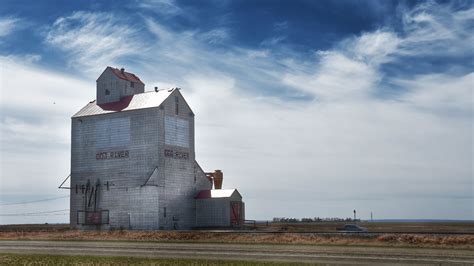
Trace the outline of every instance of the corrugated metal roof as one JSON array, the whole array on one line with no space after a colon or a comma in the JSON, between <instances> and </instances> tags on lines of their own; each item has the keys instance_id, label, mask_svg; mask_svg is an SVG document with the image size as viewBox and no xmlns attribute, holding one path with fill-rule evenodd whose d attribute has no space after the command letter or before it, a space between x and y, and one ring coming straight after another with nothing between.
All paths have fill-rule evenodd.
<instances>
[{"instance_id":1,"label":"corrugated metal roof","mask_svg":"<svg viewBox=\"0 0 474 266\"><path fill-rule=\"evenodd\" d=\"M115 68L108 66L108 68L110 68L115 75L121 79L122 79L139 83L144 84L139 78L139 77L132 73L124 71L122 73L121 69Z\"/></svg>"},{"instance_id":2,"label":"corrugated metal roof","mask_svg":"<svg viewBox=\"0 0 474 266\"><path fill-rule=\"evenodd\" d=\"M239 192L235 189L213 189L211 190L203 190L199 191L197 195L196 194L195 199L200 199L219 198L227 198L232 196L234 192Z\"/></svg>"},{"instance_id":3,"label":"corrugated metal roof","mask_svg":"<svg viewBox=\"0 0 474 266\"><path fill-rule=\"evenodd\" d=\"M80 117L96 115L117 112L134 110L154 107L158 107L174 90L160 90L157 92L153 91L127 96L116 102L98 105L95 100L90 102L84 107L80 111L73 115L73 117Z\"/></svg>"}]
</instances>

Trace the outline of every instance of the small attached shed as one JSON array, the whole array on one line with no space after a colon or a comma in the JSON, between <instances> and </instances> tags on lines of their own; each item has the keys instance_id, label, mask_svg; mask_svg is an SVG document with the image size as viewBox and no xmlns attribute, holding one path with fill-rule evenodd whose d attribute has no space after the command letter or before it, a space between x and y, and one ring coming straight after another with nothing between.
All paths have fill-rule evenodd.
<instances>
[{"instance_id":1,"label":"small attached shed","mask_svg":"<svg viewBox=\"0 0 474 266\"><path fill-rule=\"evenodd\" d=\"M242 195L235 189L214 189L210 190L202 190L195 195L196 205L196 221L197 227L238 227L242 226L245 218L245 213L244 202L242 202Z\"/></svg>"}]
</instances>

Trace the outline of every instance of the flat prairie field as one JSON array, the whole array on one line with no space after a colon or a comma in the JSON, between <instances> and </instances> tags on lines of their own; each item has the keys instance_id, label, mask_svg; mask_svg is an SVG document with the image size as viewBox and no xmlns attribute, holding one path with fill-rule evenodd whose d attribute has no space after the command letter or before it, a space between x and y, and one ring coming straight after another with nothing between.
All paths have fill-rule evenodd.
<instances>
[{"instance_id":1,"label":"flat prairie field","mask_svg":"<svg viewBox=\"0 0 474 266\"><path fill-rule=\"evenodd\" d=\"M18 225L0 225L0 265L82 265L112 264L131 265L295 265L308 264L312 265L325 264L389 264L393 265L418 264L449 264L474 265L474 223L465 222L441 223L356 223L368 229L369 233L342 233L337 231L336 227L341 227L346 223L326 222L322 223L260 223L248 230L204 230L182 231L142 231L128 230L88 231L72 230L66 224Z\"/></svg>"},{"instance_id":2,"label":"flat prairie field","mask_svg":"<svg viewBox=\"0 0 474 266\"><path fill-rule=\"evenodd\" d=\"M455 249L474 249L474 223L470 222L433 223L422 223L364 222L357 224L368 229L369 233L341 233L335 230L346 223L334 222L322 222L320 223L267 223L260 223L254 228L247 230L205 230L183 231L146 231L124 230L96 231L71 230L67 224L5 225L0 225L0 240L72 240L143 241L176 242L229 243L256 244L303 244L326 245L348 245L404 247L448 248Z\"/></svg>"},{"instance_id":3,"label":"flat prairie field","mask_svg":"<svg viewBox=\"0 0 474 266\"><path fill-rule=\"evenodd\" d=\"M162 242L128 241L55 241L1 240L0 245L0 265L76 265L80 264L95 265L99 264L156 265L269 265L277 264L298 265L303 263L315 265L322 264L371 264L375 265L386 264L394 265L401 264L427 264L431 265L450 264L470 265L474 264L474 250L430 248L335 245L268 244L203 243L187 242Z\"/></svg>"},{"instance_id":4,"label":"flat prairie field","mask_svg":"<svg viewBox=\"0 0 474 266\"><path fill-rule=\"evenodd\" d=\"M469 233L474 234L474 221L444 222L371 222L364 221L355 223L362 227L367 228L369 232L382 233L396 233L400 232L407 233ZM346 224L350 224L350 222L324 222L302 223L256 223L256 230L263 231L276 231L299 232L336 232L336 228L342 227Z\"/></svg>"},{"instance_id":5,"label":"flat prairie field","mask_svg":"<svg viewBox=\"0 0 474 266\"><path fill-rule=\"evenodd\" d=\"M365 221L355 223L360 226L367 228L369 232L391 233L395 232L416 233L469 233L474 234L474 221L444 222L370 222ZM331 222L293 223L263 222L259 222L252 226L246 227L247 231L262 232L318 232L325 233L337 232L336 228L342 227L346 224L350 224L350 222ZM0 232L10 232L14 231L23 232L47 232L69 231L69 224L14 224L12 225L0 225Z\"/></svg>"},{"instance_id":6,"label":"flat prairie field","mask_svg":"<svg viewBox=\"0 0 474 266\"><path fill-rule=\"evenodd\" d=\"M35 254L31 255L11 254L0 254L0 263L3 265L71 265L178 265L182 266L195 265L217 265L240 266L265 265L308 265L308 263L286 262L244 261L220 260L198 259L172 258L155 258L112 256L95 256L73 255L47 255Z\"/></svg>"}]
</instances>

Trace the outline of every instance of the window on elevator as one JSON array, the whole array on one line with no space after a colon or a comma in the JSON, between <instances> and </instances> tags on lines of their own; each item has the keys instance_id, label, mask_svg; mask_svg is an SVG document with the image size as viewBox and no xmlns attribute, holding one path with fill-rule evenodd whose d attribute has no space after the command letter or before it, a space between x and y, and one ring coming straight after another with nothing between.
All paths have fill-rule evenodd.
<instances>
[{"instance_id":1,"label":"window on elevator","mask_svg":"<svg viewBox=\"0 0 474 266\"><path fill-rule=\"evenodd\" d=\"M179 113L179 97L177 96L175 96L175 114L178 115Z\"/></svg>"}]
</instances>

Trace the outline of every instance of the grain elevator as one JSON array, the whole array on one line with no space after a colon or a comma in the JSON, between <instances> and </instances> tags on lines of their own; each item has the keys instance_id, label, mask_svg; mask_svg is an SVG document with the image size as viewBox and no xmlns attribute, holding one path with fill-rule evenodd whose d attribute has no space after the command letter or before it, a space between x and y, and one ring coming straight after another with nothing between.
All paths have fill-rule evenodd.
<instances>
[{"instance_id":1,"label":"grain elevator","mask_svg":"<svg viewBox=\"0 0 474 266\"><path fill-rule=\"evenodd\" d=\"M222 189L222 172L218 170L205 173L195 160L194 129L194 114L178 88L145 92L145 85L139 77L122 69L107 67L97 80L96 98L72 116L71 147L70 223L72 228L85 229L100 229L179 230L209 227L240 227L244 220L244 205L241 194L235 189Z\"/></svg>"}]
</instances>

